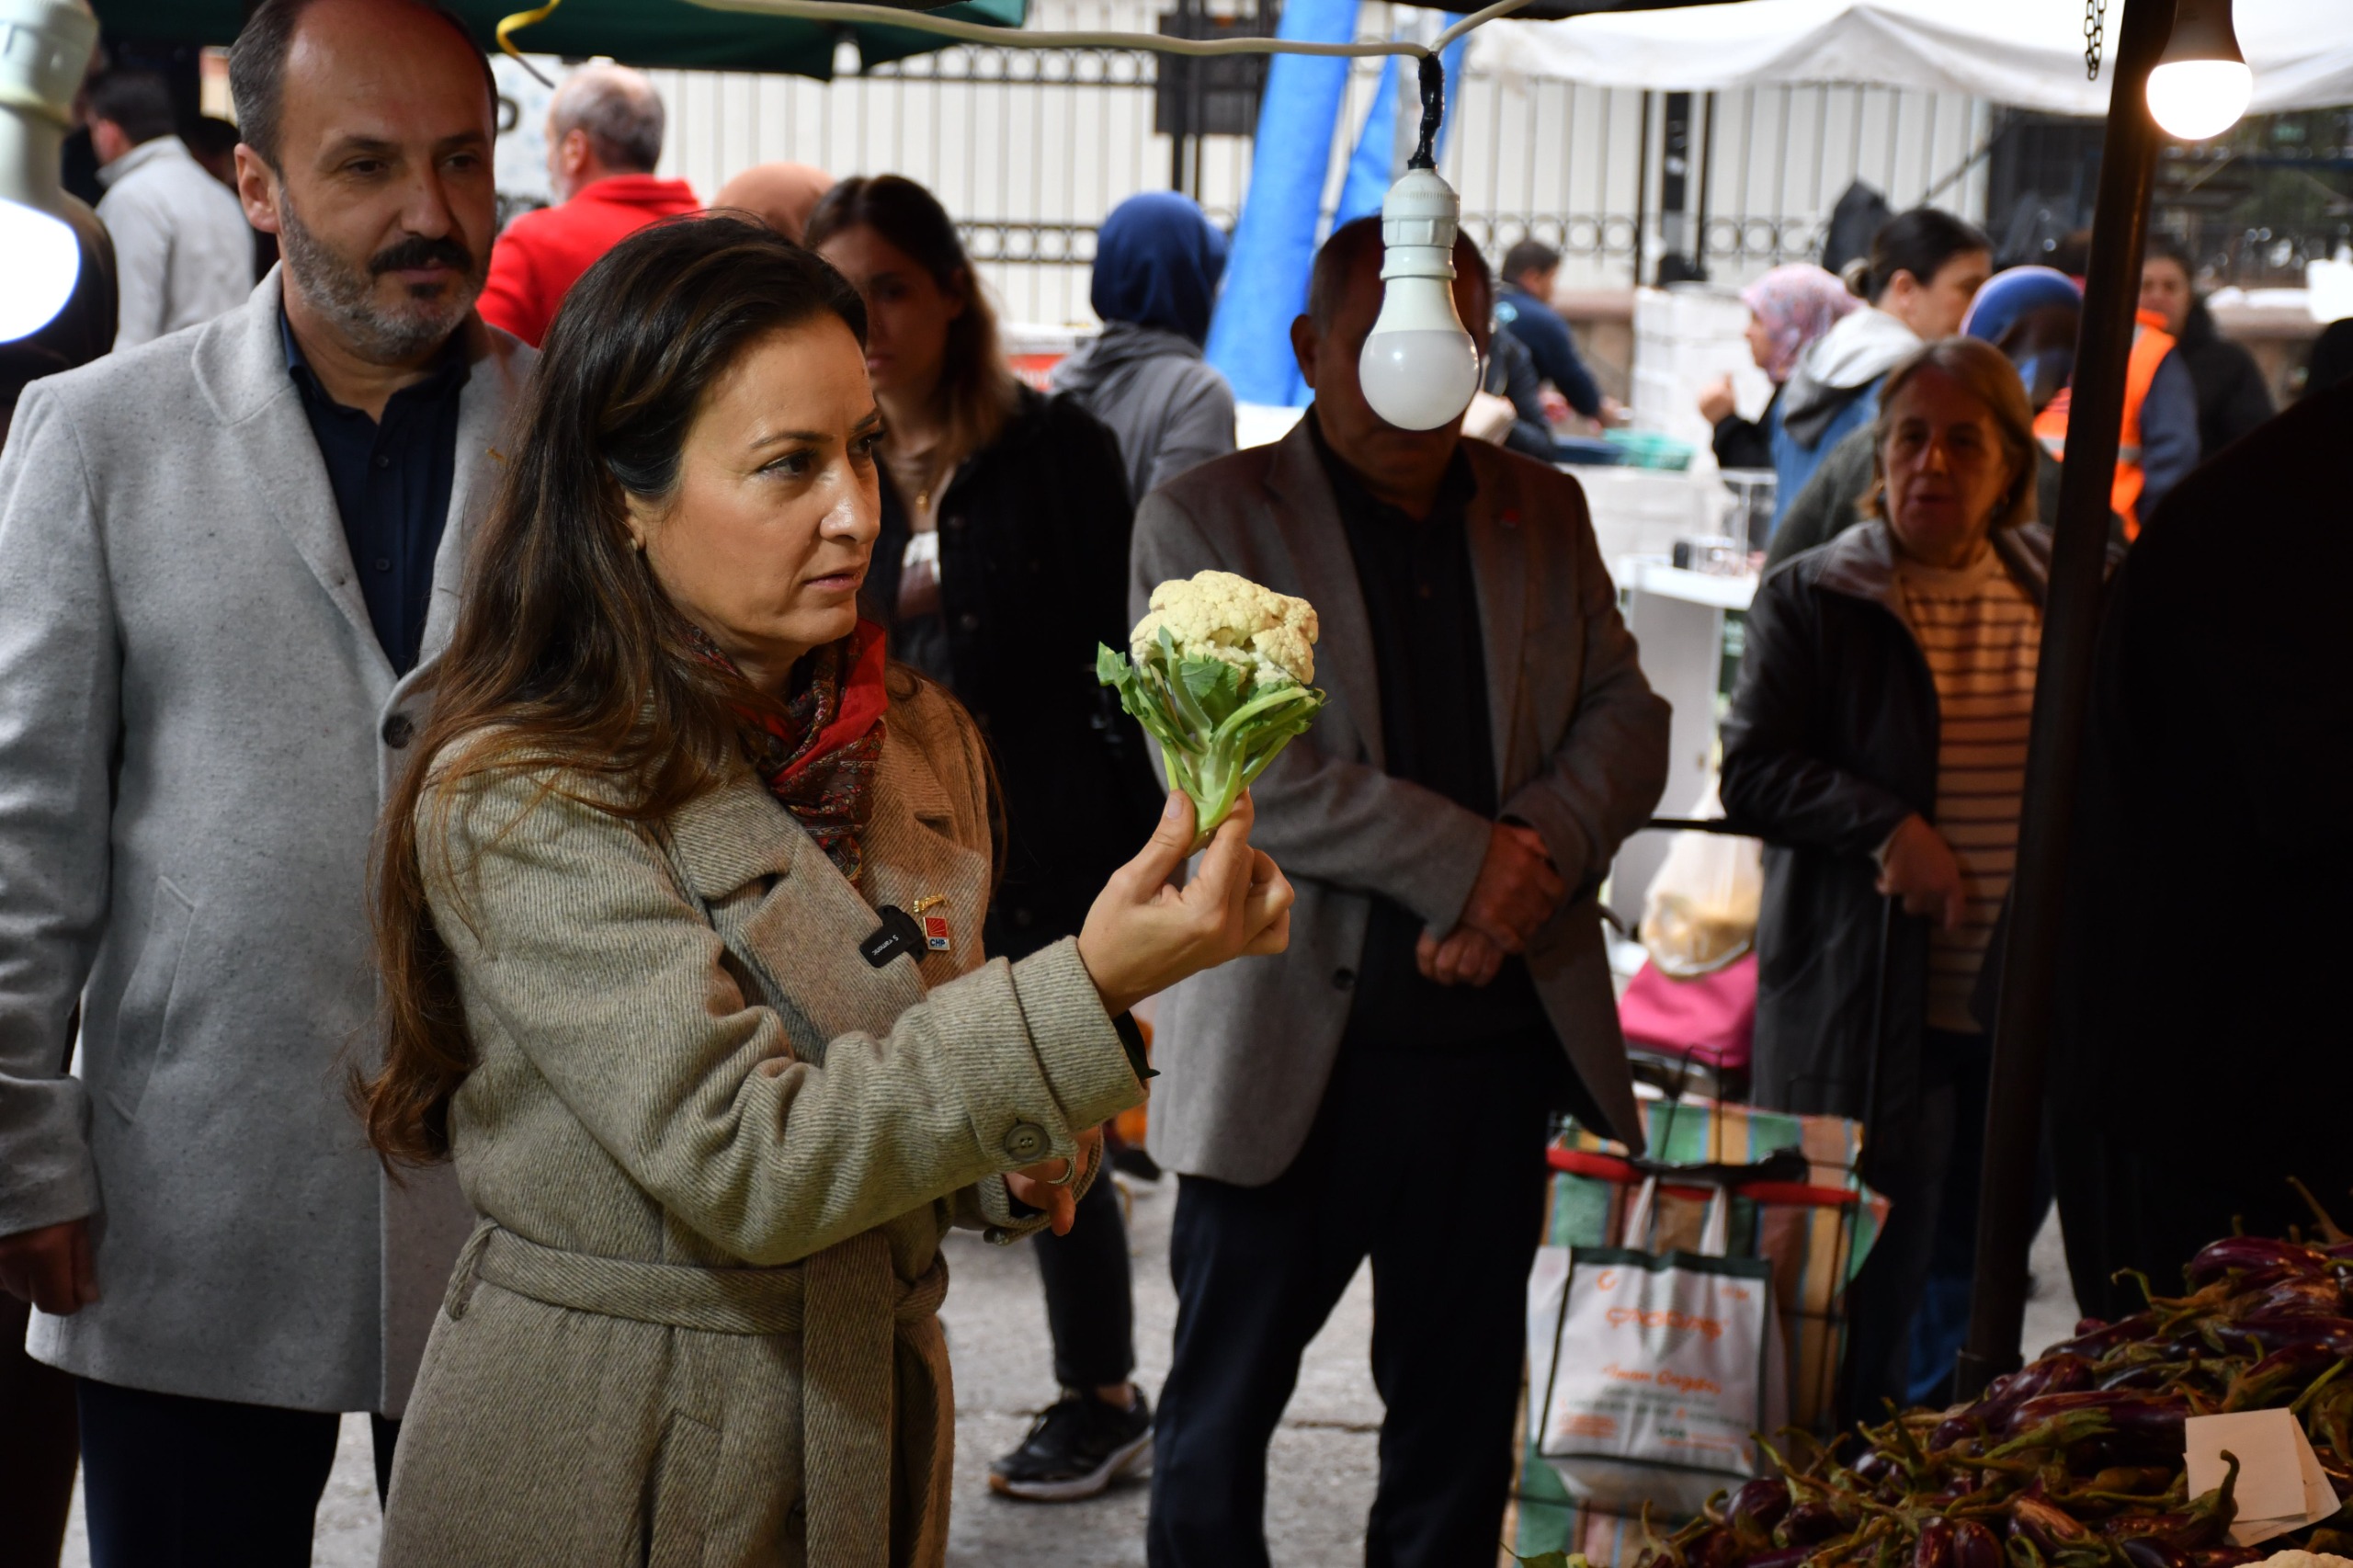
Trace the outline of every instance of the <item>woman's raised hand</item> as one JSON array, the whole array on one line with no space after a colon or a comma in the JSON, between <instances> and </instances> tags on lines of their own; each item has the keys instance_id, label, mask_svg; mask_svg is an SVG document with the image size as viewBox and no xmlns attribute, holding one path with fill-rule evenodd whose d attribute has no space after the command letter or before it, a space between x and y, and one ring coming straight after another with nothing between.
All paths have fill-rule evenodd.
<instances>
[{"instance_id":1,"label":"woman's raised hand","mask_svg":"<svg viewBox=\"0 0 2353 1568\"><path fill-rule=\"evenodd\" d=\"M1256 812L1246 792L1212 836L1196 872L1180 890L1169 881L1183 863L1196 837L1194 806L1182 791L1171 791L1162 819L1142 853L1114 874L1091 907L1078 939L1079 953L1109 1013L1116 1014L1188 976L1241 956L1280 953L1287 946L1293 891L1271 858L1247 842Z\"/></svg>"}]
</instances>

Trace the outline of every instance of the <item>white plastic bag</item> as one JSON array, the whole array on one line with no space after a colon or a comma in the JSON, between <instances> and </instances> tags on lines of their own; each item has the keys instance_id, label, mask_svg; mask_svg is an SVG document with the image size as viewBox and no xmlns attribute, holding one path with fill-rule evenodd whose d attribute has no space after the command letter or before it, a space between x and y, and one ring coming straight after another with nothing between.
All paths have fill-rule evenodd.
<instances>
[{"instance_id":1,"label":"white plastic bag","mask_svg":"<svg viewBox=\"0 0 2353 1568\"><path fill-rule=\"evenodd\" d=\"M1755 839L1699 832L1678 833L1647 889L1639 935L1655 967L1673 979L1693 979L1722 968L1740 958L1753 947L1761 899L1761 845ZM1722 816L1713 778L1692 815L1700 821Z\"/></svg>"},{"instance_id":2,"label":"white plastic bag","mask_svg":"<svg viewBox=\"0 0 2353 1568\"><path fill-rule=\"evenodd\" d=\"M1665 1520L1695 1517L1711 1494L1759 1473L1758 1433L1769 1433L1787 1419L1786 1363L1768 1261L1728 1257L1729 1199L1719 1188L1708 1213L1700 1254L1646 1250L1657 1182L1647 1180L1629 1213L1624 1247L1540 1248L1529 1282L1529 1439L1579 1503L1631 1516L1647 1504Z\"/></svg>"}]
</instances>

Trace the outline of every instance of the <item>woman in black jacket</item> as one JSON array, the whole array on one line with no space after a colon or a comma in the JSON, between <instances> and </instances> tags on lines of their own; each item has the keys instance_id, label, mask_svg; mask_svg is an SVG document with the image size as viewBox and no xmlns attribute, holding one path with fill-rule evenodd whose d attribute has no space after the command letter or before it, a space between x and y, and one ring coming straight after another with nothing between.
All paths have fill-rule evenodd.
<instances>
[{"instance_id":1,"label":"woman in black jacket","mask_svg":"<svg viewBox=\"0 0 2353 1568\"><path fill-rule=\"evenodd\" d=\"M1864 523L1768 574L1747 616L1745 656L1724 732L1722 797L1728 813L1767 838L1754 1071L1756 1099L1770 1108L1865 1120L1865 1176L1893 1203L1889 1221L1848 1299L1849 1350L1842 1389L1847 1417L1876 1416L1885 1397L1905 1402L1914 1363L1912 1324L1942 1233L1959 1238L1966 1275L1988 1051L1970 997L2008 888L2038 651L2048 535L2032 524L2034 444L2024 391L2010 363L1987 343L1954 337L1927 347L1890 371L1873 435L1877 481Z\"/></svg>"},{"instance_id":2,"label":"woman in black jacket","mask_svg":"<svg viewBox=\"0 0 2353 1568\"><path fill-rule=\"evenodd\" d=\"M943 683L961 699L991 745L1006 822L1002 882L987 917L987 951L1016 959L1080 929L1094 892L1156 819L1164 800L1143 752L1143 738L1095 674L1097 644L1125 647L1127 558L1133 515L1126 467L1114 435L1068 397L1040 395L1014 378L999 348L995 319L947 213L923 187L896 176L845 179L812 212L805 240L858 286L869 307L868 373L886 421L881 528L867 581L868 614L888 629L892 653ZM1098 1181L1081 1200L1073 1230L1039 1246L1063 1399L992 1472L995 1489L1043 1500L1086 1495L1149 1459L1150 1408L1129 1380L1134 1363L1127 1239L1112 1183Z\"/></svg>"},{"instance_id":3,"label":"woman in black jacket","mask_svg":"<svg viewBox=\"0 0 2353 1568\"><path fill-rule=\"evenodd\" d=\"M2275 410L2263 373L2247 348L2221 335L2203 298L2195 292L2193 269L2188 254L2177 242L2159 234L2149 239L2142 274L2140 307L2163 315L2196 392L2200 454L2210 458L2274 415Z\"/></svg>"}]
</instances>

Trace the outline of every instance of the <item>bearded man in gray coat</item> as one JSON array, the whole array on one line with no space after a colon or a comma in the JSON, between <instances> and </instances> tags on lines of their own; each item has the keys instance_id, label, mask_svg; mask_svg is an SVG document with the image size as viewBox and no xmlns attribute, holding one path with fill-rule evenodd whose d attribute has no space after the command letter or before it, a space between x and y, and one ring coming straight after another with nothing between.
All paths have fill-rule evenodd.
<instances>
[{"instance_id":1,"label":"bearded man in gray coat","mask_svg":"<svg viewBox=\"0 0 2353 1568\"><path fill-rule=\"evenodd\" d=\"M1415 432L1386 424L1365 401L1356 364L1382 301L1379 220L1342 226L1320 252L1292 345L1316 401L1289 437L1192 469L1150 495L1137 513L1130 582L1138 614L1156 582L1221 568L1309 600L1319 613L1323 713L1256 784L1256 841L1283 865L1297 892L1289 951L1184 982L1163 1002L1150 1147L1182 1179L1170 1246L1180 1313L1158 1417L1147 1552L1152 1568L1264 1568L1265 1457L1307 1346L1368 1256L1374 1274L1374 1375L1386 1409L1365 1560L1389 1568L1493 1562L1511 1473L1527 1274L1540 1236L1549 1113L1558 1108L1640 1148L1640 1132L1595 897L1619 842L1646 819L1665 780L1668 710L1643 681L1576 483L1548 466L1462 437L1458 425ZM1456 307L1483 340L1491 305L1483 262L1466 240L1454 250Z\"/></svg>"},{"instance_id":2,"label":"bearded man in gray coat","mask_svg":"<svg viewBox=\"0 0 2353 1568\"><path fill-rule=\"evenodd\" d=\"M397 1417L469 1215L445 1171L386 1181L343 1096L377 1007L364 879L379 801L418 725L427 676L454 616L469 528L490 500L499 430L530 355L472 314L494 232L494 89L482 56L452 17L411 0L267 0L233 51L240 199L251 222L279 235L287 261L228 314L30 387L0 459L0 1286L34 1302L29 1353L76 1376L94 1562L305 1562L341 1411ZM79 1003L79 1076L64 1072ZM389 1460L390 1422L378 1427L380 1474Z\"/></svg>"}]
</instances>

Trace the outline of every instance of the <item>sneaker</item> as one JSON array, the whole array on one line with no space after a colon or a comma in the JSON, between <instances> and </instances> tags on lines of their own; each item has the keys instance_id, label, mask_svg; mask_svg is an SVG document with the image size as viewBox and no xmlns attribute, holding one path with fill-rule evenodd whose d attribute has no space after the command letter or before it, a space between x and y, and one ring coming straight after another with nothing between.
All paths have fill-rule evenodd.
<instances>
[{"instance_id":1,"label":"sneaker","mask_svg":"<svg viewBox=\"0 0 2353 1568\"><path fill-rule=\"evenodd\" d=\"M994 1492L1025 1500L1053 1502L1085 1499L1103 1493L1114 1480L1139 1472L1150 1465L1153 1439L1151 1409L1140 1390L1131 1407L1121 1411L1086 1392L1070 1392L1039 1415L1019 1447L993 1462L988 1483Z\"/></svg>"}]
</instances>

